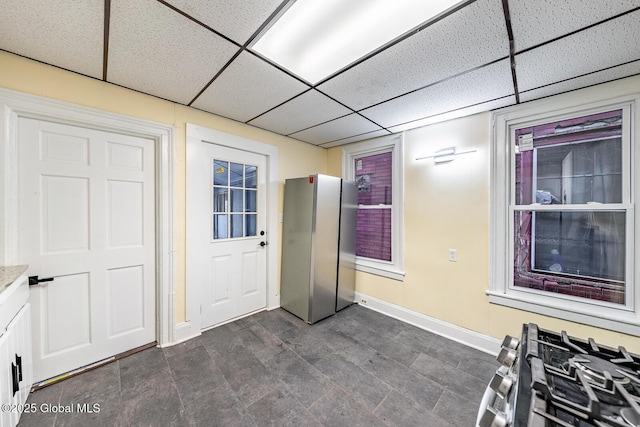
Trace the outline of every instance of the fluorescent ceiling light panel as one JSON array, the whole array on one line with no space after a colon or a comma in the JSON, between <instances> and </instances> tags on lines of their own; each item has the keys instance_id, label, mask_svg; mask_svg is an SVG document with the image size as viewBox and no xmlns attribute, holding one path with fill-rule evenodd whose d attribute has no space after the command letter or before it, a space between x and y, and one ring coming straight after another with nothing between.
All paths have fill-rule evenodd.
<instances>
[{"instance_id":1,"label":"fluorescent ceiling light panel","mask_svg":"<svg viewBox=\"0 0 640 427\"><path fill-rule=\"evenodd\" d=\"M307 81L314 84L331 75L362 57L458 4L461 0L296 0L262 36L253 44L252 49Z\"/></svg>"}]
</instances>

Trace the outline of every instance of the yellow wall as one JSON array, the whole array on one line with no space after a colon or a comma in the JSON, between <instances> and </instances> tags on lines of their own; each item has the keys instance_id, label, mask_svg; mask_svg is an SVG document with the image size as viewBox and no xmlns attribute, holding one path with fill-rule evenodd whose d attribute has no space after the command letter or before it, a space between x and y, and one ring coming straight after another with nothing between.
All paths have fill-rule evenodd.
<instances>
[{"instance_id":1,"label":"yellow wall","mask_svg":"<svg viewBox=\"0 0 640 427\"><path fill-rule=\"evenodd\" d=\"M633 337L491 304L484 292L489 287L489 174L490 114L485 113L405 132L405 281L401 282L359 272L357 276L357 291L441 320L497 338L509 334L519 336L521 323L534 322L545 328L566 331L577 336L590 336L605 344L624 345L631 351L640 353L640 340ZM189 122L279 147L280 181L279 206L282 206L284 179L315 173L341 174L341 147L324 150L236 122L32 61L0 51L0 87L6 88L172 125L176 131L176 177L177 287L176 321L181 322L185 317L185 126ZM427 160L415 162L414 158L454 145L460 150L474 148L479 151L458 158L452 163L437 165ZM458 263L447 262L448 248L458 249Z\"/></svg>"},{"instance_id":2,"label":"yellow wall","mask_svg":"<svg viewBox=\"0 0 640 427\"><path fill-rule=\"evenodd\" d=\"M562 330L579 337L593 337L596 341L613 346L624 345L630 351L640 353L640 340L635 337L505 307L489 303L485 292L489 287L490 214L489 203L490 175L490 112L448 121L404 132L404 171L405 175L404 210L405 229L404 242L406 275L403 282L361 272L356 275L356 291L361 293L482 334L501 339L507 334L520 337L522 323L533 322L546 329ZM457 157L454 162L435 165L431 159L416 161L416 157L426 156L437 150L453 146L459 151L474 149L478 151ZM342 147L328 150L328 172L337 174L341 173ZM450 248L458 250L458 262L448 262L448 252Z\"/></svg>"},{"instance_id":3,"label":"yellow wall","mask_svg":"<svg viewBox=\"0 0 640 427\"><path fill-rule=\"evenodd\" d=\"M182 322L185 318L185 193L186 123L192 123L279 147L279 175L280 179L279 204L282 208L284 179L291 177L297 177L326 171L326 150L198 110L156 98L110 84L6 53L0 51L0 87L73 103L103 110L175 126L176 165L175 166L177 199L175 200L176 214L177 255L176 262L177 275L176 286L176 322Z\"/></svg>"}]
</instances>

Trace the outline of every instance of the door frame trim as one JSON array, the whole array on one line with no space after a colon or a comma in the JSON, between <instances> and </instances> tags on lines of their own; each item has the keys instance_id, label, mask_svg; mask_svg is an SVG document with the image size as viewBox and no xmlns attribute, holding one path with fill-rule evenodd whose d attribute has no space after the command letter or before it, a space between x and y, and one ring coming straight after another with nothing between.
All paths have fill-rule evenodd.
<instances>
[{"instance_id":1,"label":"door frame trim","mask_svg":"<svg viewBox=\"0 0 640 427\"><path fill-rule=\"evenodd\" d=\"M186 131L187 195L189 191L189 164L190 154L195 146L203 141L209 141L213 144L225 147L251 152L265 156L267 163L267 231L271 236L266 247L267 253L266 309L270 310L279 307L280 303L278 280L279 239L277 234L278 226L278 199L279 183L278 160L278 147L231 134L192 124L187 122ZM186 276L186 322L176 327L176 338L178 342L200 335L202 331L200 309L200 289L196 288L196 281L189 280L190 270L187 259ZM189 247L189 233L187 233L186 249L188 257Z\"/></svg>"},{"instance_id":2,"label":"door frame trim","mask_svg":"<svg viewBox=\"0 0 640 427\"><path fill-rule=\"evenodd\" d=\"M19 197L18 180L19 174L18 151L18 119L24 117L110 132L120 133L151 139L155 141L156 262L156 338L160 346L172 345L175 341L175 247L175 177L174 171L175 153L174 130L173 126L100 110L93 108L11 90L0 88L0 200L5 201L0 207L0 265L12 265L21 263L18 258L19 238Z\"/></svg>"}]
</instances>

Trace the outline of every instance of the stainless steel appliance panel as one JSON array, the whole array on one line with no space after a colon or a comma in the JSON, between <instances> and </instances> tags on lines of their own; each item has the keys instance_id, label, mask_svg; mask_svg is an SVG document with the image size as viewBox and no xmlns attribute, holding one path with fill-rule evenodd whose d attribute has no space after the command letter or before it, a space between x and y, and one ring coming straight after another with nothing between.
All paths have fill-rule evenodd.
<instances>
[{"instance_id":1,"label":"stainless steel appliance panel","mask_svg":"<svg viewBox=\"0 0 640 427\"><path fill-rule=\"evenodd\" d=\"M310 322L314 323L335 313L338 260L338 242L340 222L340 203L341 179L324 175L315 175L315 194L313 218L312 255L313 262L312 269L313 282L311 288L310 315Z\"/></svg>"},{"instance_id":2,"label":"stainless steel appliance panel","mask_svg":"<svg viewBox=\"0 0 640 427\"><path fill-rule=\"evenodd\" d=\"M343 180L342 185L339 248L338 285L337 290L336 311L340 311L354 302L355 294L356 237L357 209L357 187L354 182Z\"/></svg>"},{"instance_id":3,"label":"stainless steel appliance panel","mask_svg":"<svg viewBox=\"0 0 640 427\"><path fill-rule=\"evenodd\" d=\"M281 307L309 323L314 323L331 315L353 302L355 283L355 226L357 211L357 189L353 183L345 184L343 199L343 181L339 178L323 175L313 175L308 177L286 180L285 185L282 262L281 277ZM344 233L340 238L341 226Z\"/></svg>"},{"instance_id":4,"label":"stainless steel appliance panel","mask_svg":"<svg viewBox=\"0 0 640 427\"><path fill-rule=\"evenodd\" d=\"M281 268L281 307L307 322L311 321L309 313L310 307L312 268L312 234L314 226L314 217L313 213L315 192L315 185L311 185L308 178L300 178L296 179L287 179L285 183L284 206L283 238Z\"/></svg>"}]
</instances>

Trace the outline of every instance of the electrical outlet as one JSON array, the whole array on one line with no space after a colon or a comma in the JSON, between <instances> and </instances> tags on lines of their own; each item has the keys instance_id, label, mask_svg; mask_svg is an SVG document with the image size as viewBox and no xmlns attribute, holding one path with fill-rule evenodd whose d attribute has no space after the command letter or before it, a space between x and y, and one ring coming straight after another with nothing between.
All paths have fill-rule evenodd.
<instances>
[{"instance_id":1,"label":"electrical outlet","mask_svg":"<svg viewBox=\"0 0 640 427\"><path fill-rule=\"evenodd\" d=\"M367 303L366 299L361 298L360 304L364 305L368 304Z\"/></svg>"},{"instance_id":2,"label":"electrical outlet","mask_svg":"<svg viewBox=\"0 0 640 427\"><path fill-rule=\"evenodd\" d=\"M457 249L448 249L448 261L453 262L457 262Z\"/></svg>"}]
</instances>

